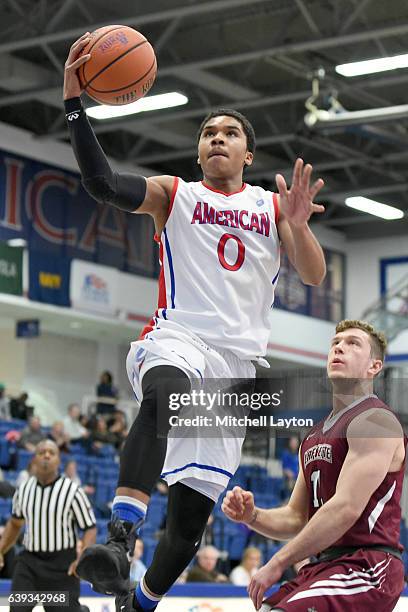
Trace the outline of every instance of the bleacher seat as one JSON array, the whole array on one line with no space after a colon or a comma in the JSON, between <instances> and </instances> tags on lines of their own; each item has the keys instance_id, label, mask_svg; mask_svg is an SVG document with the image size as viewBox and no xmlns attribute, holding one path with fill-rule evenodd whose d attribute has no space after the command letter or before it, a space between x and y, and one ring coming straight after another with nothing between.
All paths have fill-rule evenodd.
<instances>
[{"instance_id":1,"label":"bleacher seat","mask_svg":"<svg viewBox=\"0 0 408 612\"><path fill-rule=\"evenodd\" d=\"M12 503L12 499L4 499L0 498L0 524L5 524L10 517L11 515Z\"/></svg>"},{"instance_id":2,"label":"bleacher seat","mask_svg":"<svg viewBox=\"0 0 408 612\"><path fill-rule=\"evenodd\" d=\"M16 470L19 471L26 469L29 463L35 454L31 452L23 449L18 449L17 451Z\"/></svg>"},{"instance_id":3,"label":"bleacher seat","mask_svg":"<svg viewBox=\"0 0 408 612\"><path fill-rule=\"evenodd\" d=\"M1 467L6 469L10 466L12 455L10 451L11 445L9 441L8 441L4 438L0 438L0 465Z\"/></svg>"}]
</instances>

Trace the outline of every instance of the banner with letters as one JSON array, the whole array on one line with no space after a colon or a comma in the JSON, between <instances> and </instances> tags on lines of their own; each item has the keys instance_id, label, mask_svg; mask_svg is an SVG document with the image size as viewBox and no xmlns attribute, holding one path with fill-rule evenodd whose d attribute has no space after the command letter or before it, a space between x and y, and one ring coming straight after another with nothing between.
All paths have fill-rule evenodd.
<instances>
[{"instance_id":1,"label":"banner with letters","mask_svg":"<svg viewBox=\"0 0 408 612\"><path fill-rule=\"evenodd\" d=\"M157 245L153 240L154 228L150 216L128 214L110 206L98 204L84 191L78 174L9 153L0 151L0 242L18 238L25 239L29 250L39 251L54 257L69 259L76 258L113 266L123 271L149 276L157 276L159 270Z\"/></svg>"},{"instance_id":2,"label":"banner with letters","mask_svg":"<svg viewBox=\"0 0 408 612\"><path fill-rule=\"evenodd\" d=\"M22 274L23 248L19 247L12 247L6 244L0 242L0 293L5 293L17 295L22 295Z\"/></svg>"},{"instance_id":3,"label":"banner with letters","mask_svg":"<svg viewBox=\"0 0 408 612\"><path fill-rule=\"evenodd\" d=\"M70 260L59 257L51 257L45 253L31 250L29 256L29 299L40 302L44 302L61 306L70 306L69 292L70 270Z\"/></svg>"}]
</instances>

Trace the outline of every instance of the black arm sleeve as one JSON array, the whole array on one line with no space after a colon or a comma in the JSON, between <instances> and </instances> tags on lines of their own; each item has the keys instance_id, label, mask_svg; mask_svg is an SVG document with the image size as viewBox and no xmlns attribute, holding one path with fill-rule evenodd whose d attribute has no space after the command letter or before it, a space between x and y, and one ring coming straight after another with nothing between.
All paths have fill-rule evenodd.
<instances>
[{"instance_id":1,"label":"black arm sleeve","mask_svg":"<svg viewBox=\"0 0 408 612\"><path fill-rule=\"evenodd\" d=\"M110 204L128 212L133 212L141 205L145 198L147 185L145 178L139 175L126 173L118 173L113 171L97 139L84 110L80 98L75 97L64 101L67 122L70 134L72 147L82 175L82 183L87 192L98 202Z\"/></svg>"}]
</instances>

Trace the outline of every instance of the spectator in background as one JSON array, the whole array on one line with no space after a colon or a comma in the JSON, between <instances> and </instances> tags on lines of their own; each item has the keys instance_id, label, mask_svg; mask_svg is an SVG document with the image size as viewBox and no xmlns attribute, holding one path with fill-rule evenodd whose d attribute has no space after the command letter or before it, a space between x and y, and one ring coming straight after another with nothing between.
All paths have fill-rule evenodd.
<instances>
[{"instance_id":1,"label":"spectator in background","mask_svg":"<svg viewBox=\"0 0 408 612\"><path fill-rule=\"evenodd\" d=\"M290 496L295 484L298 475L299 469L298 453L299 451L300 442L297 436L290 436L288 443L288 448L283 451L281 459L284 478L285 498Z\"/></svg>"},{"instance_id":2,"label":"spectator in background","mask_svg":"<svg viewBox=\"0 0 408 612\"><path fill-rule=\"evenodd\" d=\"M214 546L206 546L199 550L196 555L197 564L192 567L187 576L186 582L206 582L221 583L228 582L228 578L223 574L219 573L216 568L217 563L220 556L219 551Z\"/></svg>"},{"instance_id":3,"label":"spectator in background","mask_svg":"<svg viewBox=\"0 0 408 612\"><path fill-rule=\"evenodd\" d=\"M34 409L32 406L27 405L28 394L24 391L19 397L11 399L9 404L10 408L10 414L12 418L24 420L28 420L32 415L33 417Z\"/></svg>"},{"instance_id":4,"label":"spectator in background","mask_svg":"<svg viewBox=\"0 0 408 612\"><path fill-rule=\"evenodd\" d=\"M114 444L117 450L120 450L127 435L127 426L126 417L123 412L118 410L115 413L113 417L112 422L109 426L109 432L114 435L115 439Z\"/></svg>"},{"instance_id":5,"label":"spectator in background","mask_svg":"<svg viewBox=\"0 0 408 612\"><path fill-rule=\"evenodd\" d=\"M145 573L147 568L141 560L141 558L143 555L144 548L144 544L141 539L137 538L135 544L134 548L133 557L130 566L130 582L131 588L135 587L136 583L140 582Z\"/></svg>"},{"instance_id":6,"label":"spectator in background","mask_svg":"<svg viewBox=\"0 0 408 612\"><path fill-rule=\"evenodd\" d=\"M95 487L88 485L82 485L81 479L78 474L77 469L77 461L72 459L67 462L65 466L64 473L72 481L79 486L81 486L87 495L92 495L95 491Z\"/></svg>"},{"instance_id":7,"label":"spectator in background","mask_svg":"<svg viewBox=\"0 0 408 612\"><path fill-rule=\"evenodd\" d=\"M240 565L234 568L230 574L229 579L232 584L239 586L248 586L253 575L254 575L261 565L261 554L260 550L254 547L249 547L244 550Z\"/></svg>"},{"instance_id":8,"label":"spectator in background","mask_svg":"<svg viewBox=\"0 0 408 612\"><path fill-rule=\"evenodd\" d=\"M28 426L23 430L20 438L18 442L18 447L31 452L35 452L36 445L47 438L46 434L42 431L41 426L41 422L38 416L30 416Z\"/></svg>"},{"instance_id":9,"label":"spectator in background","mask_svg":"<svg viewBox=\"0 0 408 612\"><path fill-rule=\"evenodd\" d=\"M89 435L89 431L82 425L80 421L81 413L79 405L75 403L73 403L68 406L68 414L63 420L64 431L68 436L71 443L80 442L84 441Z\"/></svg>"},{"instance_id":10,"label":"spectator in background","mask_svg":"<svg viewBox=\"0 0 408 612\"><path fill-rule=\"evenodd\" d=\"M91 434L91 450L96 453L105 446L109 444L113 446L116 442L116 438L115 434L109 432L106 421L101 415L96 418L95 426Z\"/></svg>"},{"instance_id":11,"label":"spectator in background","mask_svg":"<svg viewBox=\"0 0 408 612\"><path fill-rule=\"evenodd\" d=\"M10 401L8 397L6 397L5 392L5 385L2 383L0 383L0 419L6 420L10 420Z\"/></svg>"},{"instance_id":12,"label":"spectator in background","mask_svg":"<svg viewBox=\"0 0 408 612\"><path fill-rule=\"evenodd\" d=\"M35 464L34 457L33 457L28 464L26 469L21 470L18 475L16 482L16 487L18 488L19 487L27 481L29 477L35 475Z\"/></svg>"},{"instance_id":13,"label":"spectator in background","mask_svg":"<svg viewBox=\"0 0 408 612\"><path fill-rule=\"evenodd\" d=\"M116 403L118 396L118 392L113 383L113 378L112 374L108 371L104 371L100 377L100 381L96 388L96 393L98 397L104 399L109 400L105 402L101 401L97 403L97 414L102 415L109 415L115 412Z\"/></svg>"},{"instance_id":14,"label":"spectator in background","mask_svg":"<svg viewBox=\"0 0 408 612\"><path fill-rule=\"evenodd\" d=\"M203 548L206 546L210 546L214 545L214 529L213 531L214 517L212 513L208 518L207 523L202 536L200 547Z\"/></svg>"},{"instance_id":15,"label":"spectator in background","mask_svg":"<svg viewBox=\"0 0 408 612\"><path fill-rule=\"evenodd\" d=\"M60 452L67 453L70 451L69 442L69 437L64 430L64 425L62 421L56 421L52 426L51 430L48 435L48 439L54 441L58 448Z\"/></svg>"}]
</instances>

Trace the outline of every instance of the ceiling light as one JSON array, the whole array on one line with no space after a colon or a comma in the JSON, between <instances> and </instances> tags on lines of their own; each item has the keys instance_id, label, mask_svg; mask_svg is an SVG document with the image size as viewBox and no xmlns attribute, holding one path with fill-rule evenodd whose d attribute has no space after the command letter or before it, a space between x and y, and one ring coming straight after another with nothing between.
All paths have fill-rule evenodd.
<instances>
[{"instance_id":1,"label":"ceiling light","mask_svg":"<svg viewBox=\"0 0 408 612\"><path fill-rule=\"evenodd\" d=\"M355 111L348 111L336 112L317 109L306 114L304 119L307 126L314 129L325 128L336 128L344 126L358 125L366 123L375 123L408 118L408 104L394 106L374 108Z\"/></svg>"},{"instance_id":2,"label":"ceiling light","mask_svg":"<svg viewBox=\"0 0 408 612\"><path fill-rule=\"evenodd\" d=\"M158 110L183 105L188 102L188 98L184 95L177 92L170 92L164 94L154 95L146 97L129 104L116 106L106 105L99 105L86 109L86 113L90 116L96 119L109 119L147 111Z\"/></svg>"},{"instance_id":3,"label":"ceiling light","mask_svg":"<svg viewBox=\"0 0 408 612\"><path fill-rule=\"evenodd\" d=\"M357 210L377 216L387 220L399 219L404 217L403 211L392 206L378 202L362 196L357 196L355 197L350 197L345 200L346 205Z\"/></svg>"},{"instance_id":4,"label":"ceiling light","mask_svg":"<svg viewBox=\"0 0 408 612\"><path fill-rule=\"evenodd\" d=\"M338 74L347 77L360 76L358 75L370 74L408 67L408 54L403 54L395 56L380 58L337 65L335 69Z\"/></svg>"}]
</instances>

